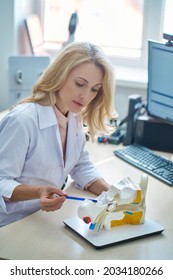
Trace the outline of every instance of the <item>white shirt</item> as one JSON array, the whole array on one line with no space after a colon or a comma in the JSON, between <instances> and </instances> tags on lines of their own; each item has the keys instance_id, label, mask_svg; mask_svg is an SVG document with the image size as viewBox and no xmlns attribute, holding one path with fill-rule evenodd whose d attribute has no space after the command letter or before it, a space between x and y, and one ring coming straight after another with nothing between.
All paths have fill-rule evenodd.
<instances>
[{"instance_id":1,"label":"white shirt","mask_svg":"<svg viewBox=\"0 0 173 280\"><path fill-rule=\"evenodd\" d=\"M61 139L55 114L52 106L43 106L33 103L24 103L13 109L0 123L0 227L20 219L40 209L38 199L26 201L12 202L8 201L12 194L15 187L20 184L31 185L54 185L60 189L69 173L78 187L83 188L90 182L101 177L98 171L89 160L89 155L85 146L85 136L82 125L77 117L73 113L69 112L68 117L68 128L66 150L65 160L64 161Z\"/></svg>"},{"instance_id":2,"label":"white shirt","mask_svg":"<svg viewBox=\"0 0 173 280\"><path fill-rule=\"evenodd\" d=\"M53 106L54 110L57 120L59 126L59 130L61 138L62 145L63 151L63 155L65 159L66 145L66 140L68 125L68 118L61 113L56 106Z\"/></svg>"}]
</instances>

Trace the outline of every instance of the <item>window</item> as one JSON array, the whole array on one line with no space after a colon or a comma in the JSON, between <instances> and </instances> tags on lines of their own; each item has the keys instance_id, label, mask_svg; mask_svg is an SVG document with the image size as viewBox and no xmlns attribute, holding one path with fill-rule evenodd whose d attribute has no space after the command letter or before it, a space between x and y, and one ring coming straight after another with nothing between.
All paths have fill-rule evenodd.
<instances>
[{"instance_id":1,"label":"window","mask_svg":"<svg viewBox=\"0 0 173 280\"><path fill-rule=\"evenodd\" d=\"M163 27L163 32L169 34L173 35L173 18L172 14L173 8L173 4L172 0L165 0L164 18Z\"/></svg>"},{"instance_id":2,"label":"window","mask_svg":"<svg viewBox=\"0 0 173 280\"><path fill-rule=\"evenodd\" d=\"M44 37L45 41L54 41L63 43L67 41L69 36L68 28L70 18L72 13L77 12L78 18L78 22L75 34L74 39L78 41L90 41L100 45L103 48L107 55L111 57L112 62L124 66L128 65L129 66L146 67L147 63L147 59L148 39L161 40L162 36L163 10L164 0L45 0L44 17Z\"/></svg>"},{"instance_id":3,"label":"window","mask_svg":"<svg viewBox=\"0 0 173 280\"><path fill-rule=\"evenodd\" d=\"M139 57L141 52L142 44L143 16L144 4L144 0L133 1L125 0L111 0L107 1L103 0L99 1L93 1L91 0L87 1L83 0L85 1L81 1L81 5L79 9L79 24L75 35L76 40L85 40L93 42L102 46L106 51L108 55L128 56Z\"/></svg>"}]
</instances>

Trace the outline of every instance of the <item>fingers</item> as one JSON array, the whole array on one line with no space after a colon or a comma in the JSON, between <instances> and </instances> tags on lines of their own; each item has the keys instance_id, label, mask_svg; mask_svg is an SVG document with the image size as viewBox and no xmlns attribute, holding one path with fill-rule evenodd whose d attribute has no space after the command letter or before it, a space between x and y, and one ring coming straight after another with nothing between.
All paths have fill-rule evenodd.
<instances>
[{"instance_id":1,"label":"fingers","mask_svg":"<svg viewBox=\"0 0 173 280\"><path fill-rule=\"evenodd\" d=\"M40 198L40 208L44 211L54 211L61 208L63 204L66 199L66 195L68 195L63 191L53 186L47 186L49 187L44 187L42 190Z\"/></svg>"},{"instance_id":2,"label":"fingers","mask_svg":"<svg viewBox=\"0 0 173 280\"><path fill-rule=\"evenodd\" d=\"M46 193L48 194L52 194L50 195L55 194L56 194L60 196L66 196L67 195L66 192L65 192L62 190L55 187L49 186L48 188L47 186Z\"/></svg>"},{"instance_id":3,"label":"fingers","mask_svg":"<svg viewBox=\"0 0 173 280\"><path fill-rule=\"evenodd\" d=\"M42 197L40 201L40 206L43 211L53 211L57 210L61 208L63 204L66 199L65 196L60 196L62 197L56 197L50 198Z\"/></svg>"}]
</instances>

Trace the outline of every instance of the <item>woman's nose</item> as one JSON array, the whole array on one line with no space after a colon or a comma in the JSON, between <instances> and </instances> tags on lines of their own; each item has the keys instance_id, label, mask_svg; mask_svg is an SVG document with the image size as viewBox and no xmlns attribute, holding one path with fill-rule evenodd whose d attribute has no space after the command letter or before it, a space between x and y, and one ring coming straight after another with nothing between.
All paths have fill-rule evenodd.
<instances>
[{"instance_id":1,"label":"woman's nose","mask_svg":"<svg viewBox=\"0 0 173 280\"><path fill-rule=\"evenodd\" d=\"M84 91L80 94L80 98L85 101L86 101L90 100L91 96L91 94L90 90L86 90Z\"/></svg>"}]
</instances>

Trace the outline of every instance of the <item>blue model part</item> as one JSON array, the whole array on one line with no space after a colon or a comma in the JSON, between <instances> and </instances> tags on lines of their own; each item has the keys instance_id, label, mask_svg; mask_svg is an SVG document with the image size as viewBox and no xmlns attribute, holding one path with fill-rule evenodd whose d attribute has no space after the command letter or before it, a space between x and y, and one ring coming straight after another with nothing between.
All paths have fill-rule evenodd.
<instances>
[{"instance_id":1,"label":"blue model part","mask_svg":"<svg viewBox=\"0 0 173 280\"><path fill-rule=\"evenodd\" d=\"M94 230L96 225L96 223L91 223L89 228L90 230Z\"/></svg>"},{"instance_id":2,"label":"blue model part","mask_svg":"<svg viewBox=\"0 0 173 280\"><path fill-rule=\"evenodd\" d=\"M131 215L133 215L133 212L127 211L124 213Z\"/></svg>"}]
</instances>

